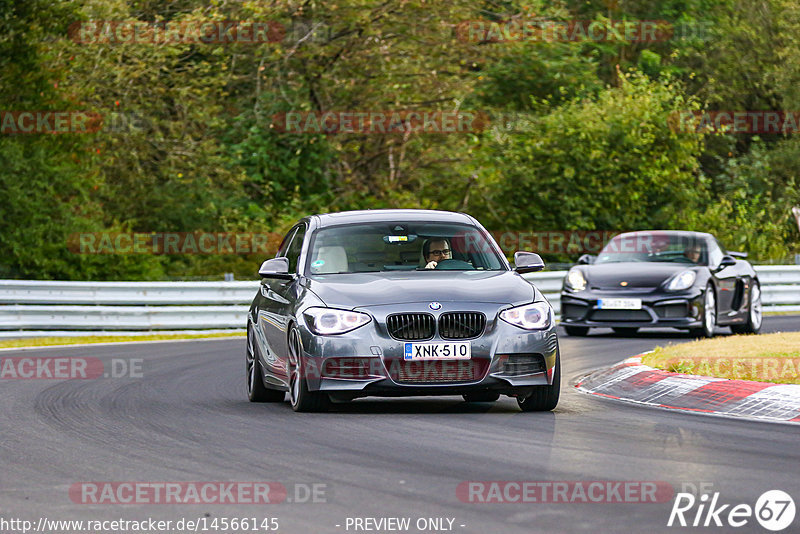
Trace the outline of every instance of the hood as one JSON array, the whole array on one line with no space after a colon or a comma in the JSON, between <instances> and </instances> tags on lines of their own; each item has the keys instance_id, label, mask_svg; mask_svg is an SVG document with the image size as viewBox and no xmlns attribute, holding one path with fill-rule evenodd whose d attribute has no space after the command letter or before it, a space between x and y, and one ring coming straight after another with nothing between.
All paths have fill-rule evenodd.
<instances>
[{"instance_id":1,"label":"hood","mask_svg":"<svg viewBox=\"0 0 800 534\"><path fill-rule=\"evenodd\" d=\"M327 306L348 308L418 302L474 302L512 304L523 304L534 300L535 288L518 274L512 271L433 271L427 272L413 271L408 272L353 273L318 276L309 280L308 286Z\"/></svg>"},{"instance_id":2,"label":"hood","mask_svg":"<svg viewBox=\"0 0 800 534\"><path fill-rule=\"evenodd\" d=\"M595 264L584 268L589 288L606 289L619 289L623 287L634 288L656 288L676 273L696 267L690 264L647 262L618 262L605 264ZM627 282L627 286L621 286L621 282Z\"/></svg>"}]
</instances>

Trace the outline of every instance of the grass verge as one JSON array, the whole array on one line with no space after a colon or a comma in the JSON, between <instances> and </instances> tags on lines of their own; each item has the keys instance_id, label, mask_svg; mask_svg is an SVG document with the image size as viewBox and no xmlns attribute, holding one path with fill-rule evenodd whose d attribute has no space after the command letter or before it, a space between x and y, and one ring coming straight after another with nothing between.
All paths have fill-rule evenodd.
<instances>
[{"instance_id":1,"label":"grass verge","mask_svg":"<svg viewBox=\"0 0 800 534\"><path fill-rule=\"evenodd\" d=\"M732 379L791 384L800 384L800 332L790 332L758 335L740 335L700 340L692 342L656 348L653 352L643 356L642 363L655 368L672 372Z\"/></svg>"},{"instance_id":2,"label":"grass verge","mask_svg":"<svg viewBox=\"0 0 800 534\"><path fill-rule=\"evenodd\" d=\"M18 339L0 340L0 348L16 348L82 344L105 343L140 341L164 341L188 339L220 338L235 337L244 337L245 333L211 333L207 334L163 334L141 335L108 335L86 336L51 337L25 338Z\"/></svg>"}]
</instances>

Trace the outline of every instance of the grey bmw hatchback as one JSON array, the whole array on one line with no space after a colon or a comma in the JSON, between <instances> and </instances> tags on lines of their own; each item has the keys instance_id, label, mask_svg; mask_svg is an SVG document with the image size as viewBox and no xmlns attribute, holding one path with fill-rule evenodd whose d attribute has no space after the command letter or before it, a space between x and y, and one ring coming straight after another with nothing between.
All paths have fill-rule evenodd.
<instances>
[{"instance_id":1,"label":"grey bmw hatchback","mask_svg":"<svg viewBox=\"0 0 800 534\"><path fill-rule=\"evenodd\" d=\"M345 401L368 396L462 395L466 402L494 402L502 395L515 397L522 411L545 411L555 409L560 395L560 355L553 310L540 291L520 275L545 267L539 255L517 251L512 269L494 239L475 219L467 214L427 210L367 210L308 216L299 221L286 235L275 258L265 261L260 268L261 284L248 313L246 361L248 395L251 402L283 402L287 392L294 411L325 411L333 401Z\"/></svg>"}]
</instances>

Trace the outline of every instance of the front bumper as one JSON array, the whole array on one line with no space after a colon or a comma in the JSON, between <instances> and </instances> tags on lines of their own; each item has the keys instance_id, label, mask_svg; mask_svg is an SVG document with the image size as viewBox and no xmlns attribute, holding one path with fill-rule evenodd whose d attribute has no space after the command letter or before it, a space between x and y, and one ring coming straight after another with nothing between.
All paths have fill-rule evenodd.
<instances>
[{"instance_id":1,"label":"front bumper","mask_svg":"<svg viewBox=\"0 0 800 534\"><path fill-rule=\"evenodd\" d=\"M696 288L678 292L668 292L657 290L644 291L626 290L605 290L561 291L561 324L565 326L596 327L669 327L681 329L696 328L702 326L703 301L704 291ZM643 302L640 310L601 309L598 305L598 300L609 298L638 298Z\"/></svg>"},{"instance_id":2,"label":"front bumper","mask_svg":"<svg viewBox=\"0 0 800 534\"><path fill-rule=\"evenodd\" d=\"M442 309L435 312L428 310L427 303L405 304L400 311L397 306L380 306L358 310L368 312L374 319L367 325L345 334L329 336L314 335L302 321L299 325L304 356L318 372L305 376L309 390L328 392L340 397L385 396L454 395L490 390L506 394L525 394L533 387L551 384L558 348L555 320L546 330L528 331L500 320L497 316L501 308L496 304L471 304L443 303ZM486 325L482 335L476 338L462 340L470 342L472 359L425 362L408 362L404 360L404 341L392 338L386 326L386 316L399 311L406 313L432 313L437 320L440 315L449 311L481 311L486 317ZM367 360L368 376L331 376L326 372L328 360L342 361L341 358ZM541 360L541 366L523 367L512 365L521 358L526 361ZM444 342L437 332L433 338L421 342ZM526 372L536 367L536 372Z\"/></svg>"}]
</instances>

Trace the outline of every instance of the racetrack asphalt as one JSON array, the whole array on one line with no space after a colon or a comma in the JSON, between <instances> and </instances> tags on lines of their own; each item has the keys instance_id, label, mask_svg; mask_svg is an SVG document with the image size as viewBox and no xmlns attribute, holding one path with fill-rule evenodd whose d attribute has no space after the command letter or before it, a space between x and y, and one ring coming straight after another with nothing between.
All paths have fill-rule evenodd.
<instances>
[{"instance_id":1,"label":"racetrack asphalt","mask_svg":"<svg viewBox=\"0 0 800 534\"><path fill-rule=\"evenodd\" d=\"M561 402L553 413L520 413L515 400L505 397L493 404L467 404L458 397L398 399L360 399L325 414L295 414L287 404L251 404L245 398L244 339L93 347L89 346L1 353L0 357L98 357L108 365L111 359L142 359L142 377L83 380L0 380L0 518L47 519L172 519L206 517L277 517L280 533L346 533L346 517L410 517L413 525L417 517L454 518L453 532L475 533L588 532L666 532L672 501L656 503L473 503L460 501L455 490L463 481L663 481L680 491L682 485L710 484L722 503L754 505L759 495L772 488L787 491L800 505L800 430L798 426L720 418L641 407L581 394L572 387L581 375L666 343L688 341L687 334L663 330L622 338L600 329L584 339L561 336L563 375ZM324 484L325 502L257 505L199 504L77 504L69 498L70 485L87 481L276 481L290 488L290 499L295 484ZM796 330L800 324L797 316L766 316L763 331ZM764 532L753 518L737 532ZM797 531L800 518L787 531ZM710 528L724 533L732 528Z\"/></svg>"}]
</instances>

